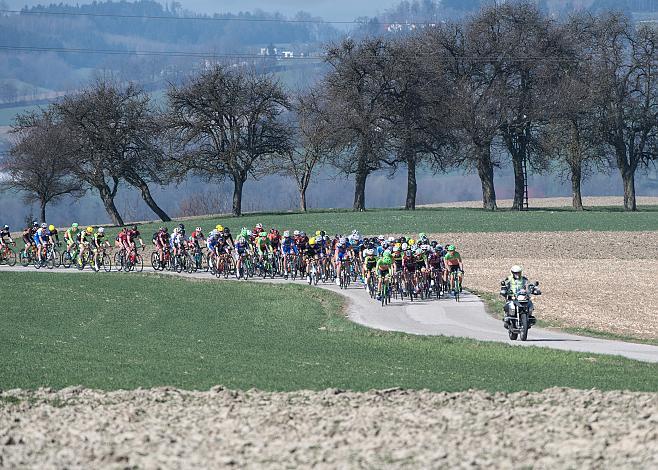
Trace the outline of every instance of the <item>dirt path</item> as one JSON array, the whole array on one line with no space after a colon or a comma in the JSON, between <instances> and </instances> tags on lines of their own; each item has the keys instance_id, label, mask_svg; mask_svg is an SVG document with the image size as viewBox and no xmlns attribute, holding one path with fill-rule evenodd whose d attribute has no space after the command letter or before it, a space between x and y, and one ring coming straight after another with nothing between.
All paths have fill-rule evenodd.
<instances>
[{"instance_id":1,"label":"dirt path","mask_svg":"<svg viewBox=\"0 0 658 470\"><path fill-rule=\"evenodd\" d=\"M104 393L75 387L54 392L7 391L0 394L0 466L10 468L240 468L560 468L658 468L658 395L649 393L611 392L550 389L540 393L489 394L485 392L439 393L394 390L359 393L337 391L274 393L254 391L241 392L215 387L208 392L188 392L165 388Z\"/></svg>"}]
</instances>

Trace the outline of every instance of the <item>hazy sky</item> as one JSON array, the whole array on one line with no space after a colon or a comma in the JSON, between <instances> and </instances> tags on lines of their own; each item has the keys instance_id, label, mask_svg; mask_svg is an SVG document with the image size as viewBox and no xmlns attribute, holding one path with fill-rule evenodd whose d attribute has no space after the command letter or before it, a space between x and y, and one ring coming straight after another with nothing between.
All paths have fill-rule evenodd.
<instances>
[{"instance_id":1,"label":"hazy sky","mask_svg":"<svg viewBox=\"0 0 658 470\"><path fill-rule=\"evenodd\" d=\"M327 20L335 20L340 21L353 19L360 16L372 16L379 11L385 10L391 6L397 4L400 0L277 0L273 1L261 0L179 0L184 8L205 13L248 11L258 8L268 11L278 11L289 15L301 10L308 11L315 15L321 16ZM60 2L74 4L90 3L89 1L71 0L4 0L13 8L18 8L29 5L56 3Z\"/></svg>"}]
</instances>

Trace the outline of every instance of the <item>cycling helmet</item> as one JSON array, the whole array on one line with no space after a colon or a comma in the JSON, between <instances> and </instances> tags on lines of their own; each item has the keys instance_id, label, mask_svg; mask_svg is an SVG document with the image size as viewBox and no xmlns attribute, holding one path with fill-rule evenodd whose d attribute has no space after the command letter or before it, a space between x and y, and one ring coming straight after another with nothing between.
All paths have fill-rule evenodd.
<instances>
[{"instance_id":1,"label":"cycling helmet","mask_svg":"<svg viewBox=\"0 0 658 470\"><path fill-rule=\"evenodd\" d=\"M224 227L223 232L223 233L228 235L229 233L230 235L230 229L228 227Z\"/></svg>"},{"instance_id":2,"label":"cycling helmet","mask_svg":"<svg viewBox=\"0 0 658 470\"><path fill-rule=\"evenodd\" d=\"M179 227L175 227L173 231L174 234L176 234L180 233L180 231Z\"/></svg>"},{"instance_id":3,"label":"cycling helmet","mask_svg":"<svg viewBox=\"0 0 658 470\"><path fill-rule=\"evenodd\" d=\"M33 227L38 227L39 225L37 221L33 221Z\"/></svg>"},{"instance_id":4,"label":"cycling helmet","mask_svg":"<svg viewBox=\"0 0 658 470\"><path fill-rule=\"evenodd\" d=\"M395 238L391 236L392 237L387 238L389 239L387 240L389 244L394 244L395 242Z\"/></svg>"},{"instance_id":5,"label":"cycling helmet","mask_svg":"<svg viewBox=\"0 0 658 470\"><path fill-rule=\"evenodd\" d=\"M436 247L438 244L438 242L434 240L433 241L432 240L430 244L433 248Z\"/></svg>"},{"instance_id":6,"label":"cycling helmet","mask_svg":"<svg viewBox=\"0 0 658 470\"><path fill-rule=\"evenodd\" d=\"M322 236L322 232L318 230L318 231L315 232L316 237Z\"/></svg>"},{"instance_id":7,"label":"cycling helmet","mask_svg":"<svg viewBox=\"0 0 658 470\"><path fill-rule=\"evenodd\" d=\"M379 241L384 241L385 239L386 238L382 235L380 235L377 237Z\"/></svg>"},{"instance_id":8,"label":"cycling helmet","mask_svg":"<svg viewBox=\"0 0 658 470\"><path fill-rule=\"evenodd\" d=\"M45 223L42 223L41 226L41 228L45 229L49 226Z\"/></svg>"},{"instance_id":9,"label":"cycling helmet","mask_svg":"<svg viewBox=\"0 0 658 470\"><path fill-rule=\"evenodd\" d=\"M389 246L388 242L384 241L381 246L385 249L387 249Z\"/></svg>"},{"instance_id":10,"label":"cycling helmet","mask_svg":"<svg viewBox=\"0 0 658 470\"><path fill-rule=\"evenodd\" d=\"M408 250L409 246L407 243L402 243L401 247L402 251L406 251L405 252Z\"/></svg>"},{"instance_id":11,"label":"cycling helmet","mask_svg":"<svg viewBox=\"0 0 658 470\"><path fill-rule=\"evenodd\" d=\"M87 227L86 228L86 233L88 234L92 234L93 232L93 227L89 226Z\"/></svg>"},{"instance_id":12,"label":"cycling helmet","mask_svg":"<svg viewBox=\"0 0 658 470\"><path fill-rule=\"evenodd\" d=\"M516 265L515 265L511 267L511 273L514 274L521 274L523 270L522 266Z\"/></svg>"},{"instance_id":13,"label":"cycling helmet","mask_svg":"<svg viewBox=\"0 0 658 470\"><path fill-rule=\"evenodd\" d=\"M302 231L298 234L302 237L305 237L306 235L307 234L303 231Z\"/></svg>"},{"instance_id":14,"label":"cycling helmet","mask_svg":"<svg viewBox=\"0 0 658 470\"><path fill-rule=\"evenodd\" d=\"M417 248L415 252L416 255L420 255L423 254L423 250L419 248Z\"/></svg>"},{"instance_id":15,"label":"cycling helmet","mask_svg":"<svg viewBox=\"0 0 658 470\"><path fill-rule=\"evenodd\" d=\"M424 240L422 239L427 239L426 234L424 233L419 233L419 239Z\"/></svg>"},{"instance_id":16,"label":"cycling helmet","mask_svg":"<svg viewBox=\"0 0 658 470\"><path fill-rule=\"evenodd\" d=\"M55 227L52 223L48 228L51 232L55 230Z\"/></svg>"},{"instance_id":17,"label":"cycling helmet","mask_svg":"<svg viewBox=\"0 0 658 470\"><path fill-rule=\"evenodd\" d=\"M311 237L309 240L309 245L313 246L316 245L316 239L315 237Z\"/></svg>"},{"instance_id":18,"label":"cycling helmet","mask_svg":"<svg viewBox=\"0 0 658 470\"><path fill-rule=\"evenodd\" d=\"M323 238L324 237L326 236L326 232L322 230L321 229L320 234Z\"/></svg>"},{"instance_id":19,"label":"cycling helmet","mask_svg":"<svg viewBox=\"0 0 658 470\"><path fill-rule=\"evenodd\" d=\"M294 229L293 234L295 237L300 235L300 234L299 230L295 230Z\"/></svg>"},{"instance_id":20,"label":"cycling helmet","mask_svg":"<svg viewBox=\"0 0 658 470\"><path fill-rule=\"evenodd\" d=\"M347 239L343 237L342 236L339 240L339 244L342 246L346 245L347 241Z\"/></svg>"},{"instance_id":21,"label":"cycling helmet","mask_svg":"<svg viewBox=\"0 0 658 470\"><path fill-rule=\"evenodd\" d=\"M397 246L394 246L392 251L394 252L392 253L396 253L400 251L400 247L396 245Z\"/></svg>"},{"instance_id":22,"label":"cycling helmet","mask_svg":"<svg viewBox=\"0 0 658 470\"><path fill-rule=\"evenodd\" d=\"M260 229L258 230L262 230L263 229L263 225L262 223L258 223L255 228Z\"/></svg>"},{"instance_id":23,"label":"cycling helmet","mask_svg":"<svg viewBox=\"0 0 658 470\"><path fill-rule=\"evenodd\" d=\"M455 251L455 249L456 249L454 245L450 245L447 247L447 251Z\"/></svg>"},{"instance_id":24,"label":"cycling helmet","mask_svg":"<svg viewBox=\"0 0 658 470\"><path fill-rule=\"evenodd\" d=\"M217 224L219 225L216 225L215 229L220 232L221 232L225 229L224 228L221 224Z\"/></svg>"},{"instance_id":25,"label":"cycling helmet","mask_svg":"<svg viewBox=\"0 0 658 470\"><path fill-rule=\"evenodd\" d=\"M100 234L104 234L104 227L99 227L98 232Z\"/></svg>"},{"instance_id":26,"label":"cycling helmet","mask_svg":"<svg viewBox=\"0 0 658 470\"><path fill-rule=\"evenodd\" d=\"M425 244L421 246L422 251L426 252L430 250L430 245Z\"/></svg>"},{"instance_id":27,"label":"cycling helmet","mask_svg":"<svg viewBox=\"0 0 658 470\"><path fill-rule=\"evenodd\" d=\"M290 232L288 231L284 231L283 235L285 239L286 238L290 238Z\"/></svg>"},{"instance_id":28,"label":"cycling helmet","mask_svg":"<svg viewBox=\"0 0 658 470\"><path fill-rule=\"evenodd\" d=\"M184 231L185 229L185 225L182 223L181 223L177 226L182 230L180 231ZM134 226L134 229L136 229L136 226Z\"/></svg>"},{"instance_id":29,"label":"cycling helmet","mask_svg":"<svg viewBox=\"0 0 658 470\"><path fill-rule=\"evenodd\" d=\"M417 242L413 239L409 239L407 242L408 245L411 246L415 245L415 242Z\"/></svg>"},{"instance_id":30,"label":"cycling helmet","mask_svg":"<svg viewBox=\"0 0 658 470\"><path fill-rule=\"evenodd\" d=\"M366 255L369 256L374 256L375 254L375 250L371 248L366 250Z\"/></svg>"},{"instance_id":31,"label":"cycling helmet","mask_svg":"<svg viewBox=\"0 0 658 470\"><path fill-rule=\"evenodd\" d=\"M9 230L9 227L6 223L3 228L6 230Z\"/></svg>"}]
</instances>

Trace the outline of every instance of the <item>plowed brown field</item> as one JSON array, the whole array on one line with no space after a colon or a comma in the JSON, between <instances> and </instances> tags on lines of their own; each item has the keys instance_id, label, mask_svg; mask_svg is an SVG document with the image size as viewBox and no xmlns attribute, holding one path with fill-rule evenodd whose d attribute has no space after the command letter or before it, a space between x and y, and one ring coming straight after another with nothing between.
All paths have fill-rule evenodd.
<instances>
[{"instance_id":1,"label":"plowed brown field","mask_svg":"<svg viewBox=\"0 0 658 470\"><path fill-rule=\"evenodd\" d=\"M329 390L321 392L302 391L289 393L239 392L216 387L208 392L186 392L173 389L138 390L103 393L75 388L53 393L12 391L1 393L2 402L23 400L19 404L0 405L0 466L10 468L303 468L652 468L658 467L658 396L654 393L606 392L563 389L551 389L538 393L491 394L486 392L440 393L389 390L357 393Z\"/></svg>"},{"instance_id":2,"label":"plowed brown field","mask_svg":"<svg viewBox=\"0 0 658 470\"><path fill-rule=\"evenodd\" d=\"M482 291L498 293L500 280L506 277L511 264L521 264L531 281L540 280L544 296L535 297L538 317L560 326L595 330L646 339L658 339L658 232L540 232L536 233L483 233L433 234L432 238L456 244L465 261L465 286Z\"/></svg>"}]
</instances>

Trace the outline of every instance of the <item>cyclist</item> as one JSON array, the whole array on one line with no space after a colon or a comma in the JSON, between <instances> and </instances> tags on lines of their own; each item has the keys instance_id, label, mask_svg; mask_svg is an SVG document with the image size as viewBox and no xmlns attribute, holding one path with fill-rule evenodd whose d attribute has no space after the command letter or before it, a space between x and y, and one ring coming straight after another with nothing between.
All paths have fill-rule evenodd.
<instances>
[{"instance_id":1,"label":"cyclist","mask_svg":"<svg viewBox=\"0 0 658 470\"><path fill-rule=\"evenodd\" d=\"M250 245L247 237L240 235L237 239L235 245L236 254L237 258L236 263L236 269L239 274L242 264L243 260L247 255L251 253Z\"/></svg>"},{"instance_id":2,"label":"cyclist","mask_svg":"<svg viewBox=\"0 0 658 470\"><path fill-rule=\"evenodd\" d=\"M144 250L144 243L141 237L141 233L138 230L137 225L133 225L127 232L127 242L129 247L128 254L132 250L136 251L136 245L135 241L138 240L140 244L141 249ZM184 228L180 230L181 223L179 226L179 231L181 232L181 236L184 237Z\"/></svg>"},{"instance_id":3,"label":"cyclist","mask_svg":"<svg viewBox=\"0 0 658 470\"><path fill-rule=\"evenodd\" d=\"M180 227L175 227L172 235L170 238L170 245L173 256L177 256L181 254L181 251L183 247L184 238L182 233Z\"/></svg>"},{"instance_id":4,"label":"cyclist","mask_svg":"<svg viewBox=\"0 0 658 470\"><path fill-rule=\"evenodd\" d=\"M189 241L190 248L196 252L201 250L201 241L205 240L205 237L202 231L202 227L196 227L189 237L188 241Z\"/></svg>"},{"instance_id":5,"label":"cyclist","mask_svg":"<svg viewBox=\"0 0 658 470\"><path fill-rule=\"evenodd\" d=\"M306 245L306 247L303 252L304 258L304 264L306 271L307 275L307 279L310 283L311 279L311 269L309 268L319 257L319 250L320 248L315 237L311 237Z\"/></svg>"},{"instance_id":6,"label":"cyclist","mask_svg":"<svg viewBox=\"0 0 658 470\"><path fill-rule=\"evenodd\" d=\"M120 230L115 239L115 247L119 250L124 250L128 255L129 249L129 245L127 239L128 235L127 233L129 228L125 227Z\"/></svg>"},{"instance_id":7,"label":"cyclist","mask_svg":"<svg viewBox=\"0 0 658 470\"><path fill-rule=\"evenodd\" d=\"M393 268L394 275L399 272L402 272L402 267L403 253L400 246L396 246L399 244L394 245L392 252Z\"/></svg>"},{"instance_id":8,"label":"cyclist","mask_svg":"<svg viewBox=\"0 0 658 470\"><path fill-rule=\"evenodd\" d=\"M49 240L48 227L46 223L42 223L40 227L36 231L33 238L37 251L38 260L41 262L42 260L42 252L46 251Z\"/></svg>"},{"instance_id":9,"label":"cyclist","mask_svg":"<svg viewBox=\"0 0 658 470\"><path fill-rule=\"evenodd\" d=\"M72 246L77 245L78 234L79 230L78 227L79 227L78 223L73 223L70 228L66 230L64 237L67 246L66 251L70 254Z\"/></svg>"},{"instance_id":10,"label":"cyclist","mask_svg":"<svg viewBox=\"0 0 658 470\"><path fill-rule=\"evenodd\" d=\"M259 265L264 266L264 259L266 255L272 252L271 243L266 232L262 228L254 242L258 256L258 261Z\"/></svg>"},{"instance_id":11,"label":"cyclist","mask_svg":"<svg viewBox=\"0 0 658 470\"><path fill-rule=\"evenodd\" d=\"M412 285L411 287L415 289L415 282L416 268L417 264L413 252L409 249L405 251L402 261L402 271L406 281L410 281ZM405 282L405 291L408 284Z\"/></svg>"},{"instance_id":12,"label":"cyclist","mask_svg":"<svg viewBox=\"0 0 658 470\"><path fill-rule=\"evenodd\" d=\"M268 234L268 238L270 242L271 247L274 252L279 251L280 248L281 238L280 232L276 229L272 228Z\"/></svg>"},{"instance_id":13,"label":"cyclist","mask_svg":"<svg viewBox=\"0 0 658 470\"><path fill-rule=\"evenodd\" d=\"M4 238L8 238L8 242L15 245L15 243L12 237L11 238L10 228L6 223L1 230L0 228L0 247L4 247L7 243Z\"/></svg>"},{"instance_id":14,"label":"cyclist","mask_svg":"<svg viewBox=\"0 0 658 470\"><path fill-rule=\"evenodd\" d=\"M25 245L25 252L27 253L32 246L33 246L34 236L39 227L38 223L35 220L30 228L29 224L23 231L22 234L22 239Z\"/></svg>"},{"instance_id":15,"label":"cyclist","mask_svg":"<svg viewBox=\"0 0 658 470\"><path fill-rule=\"evenodd\" d=\"M59 232L53 224L50 224L48 228L48 234L51 241L55 244L59 245Z\"/></svg>"},{"instance_id":16,"label":"cyclist","mask_svg":"<svg viewBox=\"0 0 658 470\"><path fill-rule=\"evenodd\" d=\"M291 254L298 255L299 253L298 248L294 240L290 235L290 231L284 231L283 235L283 239L281 243L281 248L282 258L284 269L284 277L287 278L289 273L288 272L288 258Z\"/></svg>"},{"instance_id":17,"label":"cyclist","mask_svg":"<svg viewBox=\"0 0 658 470\"><path fill-rule=\"evenodd\" d=\"M382 284L385 279L389 278L392 273L392 264L393 262L390 251L386 250L381 258L379 258L376 264L376 268L378 276L378 285L377 289L378 295L377 299L381 301Z\"/></svg>"},{"instance_id":18,"label":"cyclist","mask_svg":"<svg viewBox=\"0 0 658 470\"><path fill-rule=\"evenodd\" d=\"M373 271L377 265L378 260L375 254L375 250L371 248L365 250L365 257L363 261L362 275L365 281L365 288L368 289L369 281Z\"/></svg>"},{"instance_id":19,"label":"cyclist","mask_svg":"<svg viewBox=\"0 0 658 470\"><path fill-rule=\"evenodd\" d=\"M443 278L443 271L444 267L443 258L441 255L441 251L436 248L432 248L427 258L427 262L428 266L431 276L431 286L433 286L436 278Z\"/></svg>"},{"instance_id":20,"label":"cyclist","mask_svg":"<svg viewBox=\"0 0 658 470\"><path fill-rule=\"evenodd\" d=\"M463 276L463 262L460 254L456 250L455 245L449 245L447 248L447 252L444 256L444 261L446 268L444 271L444 275L443 279L444 283L448 281L448 275L453 272L457 272L460 286L460 292ZM449 286L453 289L453 286Z\"/></svg>"},{"instance_id":21,"label":"cyclist","mask_svg":"<svg viewBox=\"0 0 658 470\"><path fill-rule=\"evenodd\" d=\"M80 251L78 259L78 262L81 266L83 261L85 252L88 250L94 234L94 230L92 226L88 226L84 231L80 231L78 235L78 246L80 247Z\"/></svg>"},{"instance_id":22,"label":"cyclist","mask_svg":"<svg viewBox=\"0 0 658 470\"><path fill-rule=\"evenodd\" d=\"M350 257L350 247L349 243L345 237L339 239L335 249L334 256L334 263L336 274L336 285L340 286L340 280L342 265L342 261L345 260L349 261Z\"/></svg>"},{"instance_id":23,"label":"cyclist","mask_svg":"<svg viewBox=\"0 0 658 470\"><path fill-rule=\"evenodd\" d=\"M223 232L223 238L225 241L227 245L227 250L230 254L230 249L234 247L235 243L229 228L227 227L223 227L222 234Z\"/></svg>"},{"instance_id":24,"label":"cyclist","mask_svg":"<svg viewBox=\"0 0 658 470\"><path fill-rule=\"evenodd\" d=\"M91 245L93 254L94 269L99 272L99 255L101 250L105 247L109 248L111 246L109 242L105 239L104 227L99 227L97 231L93 236L91 241Z\"/></svg>"},{"instance_id":25,"label":"cyclist","mask_svg":"<svg viewBox=\"0 0 658 470\"><path fill-rule=\"evenodd\" d=\"M161 263L165 262L164 261L164 250L169 246L170 238L167 227L161 227L158 232L154 235L154 244L159 255Z\"/></svg>"}]
</instances>

